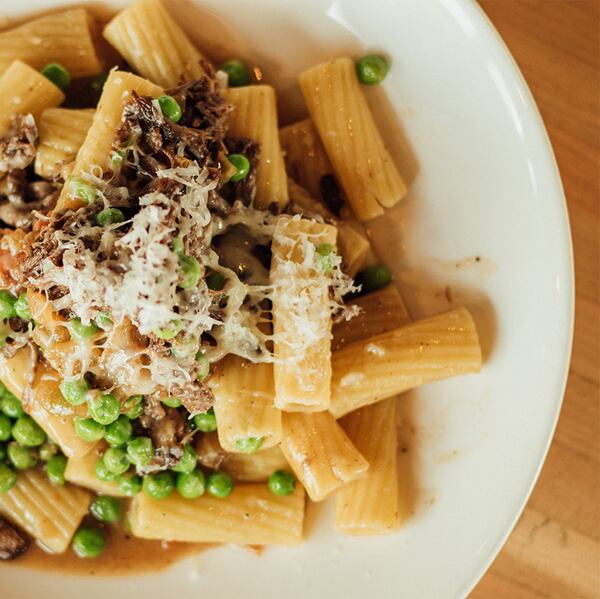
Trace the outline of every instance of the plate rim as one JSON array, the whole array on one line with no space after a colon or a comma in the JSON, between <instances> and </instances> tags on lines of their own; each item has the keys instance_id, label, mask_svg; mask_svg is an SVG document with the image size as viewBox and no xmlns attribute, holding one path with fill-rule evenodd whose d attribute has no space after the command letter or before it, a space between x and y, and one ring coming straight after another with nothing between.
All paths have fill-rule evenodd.
<instances>
[{"instance_id":1,"label":"plate rim","mask_svg":"<svg viewBox=\"0 0 600 599\"><path fill-rule=\"evenodd\" d=\"M507 62L505 66L511 70L514 77L511 87L521 92L531 113L529 121L533 127L544 158L554 178L552 184L560 201L559 210L562 209L562 228L565 264L564 279L567 283L565 291L565 306L566 342L563 349L560 391L555 402L553 418L529 484L507 527L503 529L498 538L488 551L479 568L474 574L471 580L467 581L459 591L458 597L468 597L490 568L508 540L525 509L538 480L554 438L558 422L564 401L569 374L573 347L575 312L575 277L574 254L568 207L560 170L547 129L534 96L517 62L505 41L481 5L475 0L442 0L443 3L459 5L462 10L469 12L469 17L477 23L480 31L485 31L488 42L496 46Z\"/></svg>"}]
</instances>

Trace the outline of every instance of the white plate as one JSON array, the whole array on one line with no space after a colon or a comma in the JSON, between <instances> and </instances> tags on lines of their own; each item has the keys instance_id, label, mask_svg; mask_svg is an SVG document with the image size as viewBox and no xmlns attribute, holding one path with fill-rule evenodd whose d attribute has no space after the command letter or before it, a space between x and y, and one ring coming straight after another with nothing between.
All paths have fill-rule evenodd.
<instances>
[{"instance_id":1,"label":"white plate","mask_svg":"<svg viewBox=\"0 0 600 599\"><path fill-rule=\"evenodd\" d=\"M573 314L573 281L570 236L561 183L546 133L530 94L508 51L475 3L467 0L287 0L202 0L203 10L186 10L186 4L169 3L199 39L213 39L217 58L238 52L261 66L266 76L285 92L280 105L289 114L298 114L294 76L305 67L333 56L375 50L386 52L394 64L383 86L367 90L389 141L410 171L417 169L408 200L392 216L394 242L382 244L387 262L393 265L417 316L442 308L445 284L451 285L451 297L474 307L489 352L482 374L438 383L403 399L404 433L413 426L408 457L415 494L414 513L396 535L379 538L343 538L333 533L329 506L309 513L307 542L299 549L268 549L261 557L227 546L203 553L156 576L90 580L29 572L2 564L1 595L13 597L159 597L404 597L429 599L465 596L492 561L523 508L548 448L561 403L570 354ZM54 0L2 4L4 12L12 14L65 4Z\"/></svg>"}]
</instances>

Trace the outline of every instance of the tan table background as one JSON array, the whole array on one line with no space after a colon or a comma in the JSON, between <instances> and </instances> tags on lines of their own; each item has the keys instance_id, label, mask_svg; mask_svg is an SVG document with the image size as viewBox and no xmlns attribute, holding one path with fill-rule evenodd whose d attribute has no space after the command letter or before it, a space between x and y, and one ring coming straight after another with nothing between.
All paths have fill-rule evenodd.
<instances>
[{"instance_id":1,"label":"tan table background","mask_svg":"<svg viewBox=\"0 0 600 599\"><path fill-rule=\"evenodd\" d=\"M537 485L521 518L498 557L471 595L471 599L600 598L600 291L599 287L600 121L600 0L480 0L481 5L503 38L519 65L535 97L551 139L564 183L570 216L575 256L576 284L576 314L573 356L565 400L554 440Z\"/></svg>"}]
</instances>

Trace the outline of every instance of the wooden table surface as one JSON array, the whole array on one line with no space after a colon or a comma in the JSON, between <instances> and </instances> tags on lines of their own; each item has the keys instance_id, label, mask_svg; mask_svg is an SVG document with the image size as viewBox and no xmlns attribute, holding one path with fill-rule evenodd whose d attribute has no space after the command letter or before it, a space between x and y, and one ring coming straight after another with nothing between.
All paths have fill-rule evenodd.
<instances>
[{"instance_id":1,"label":"wooden table surface","mask_svg":"<svg viewBox=\"0 0 600 599\"><path fill-rule=\"evenodd\" d=\"M600 0L480 0L481 5L503 38L519 65L534 95L549 133L560 169L567 199L574 245L576 280L576 313L573 355L564 404L552 446L538 482L523 514L497 559L472 593L471 599L600 598L600 286L599 282L600 194Z\"/></svg>"}]
</instances>

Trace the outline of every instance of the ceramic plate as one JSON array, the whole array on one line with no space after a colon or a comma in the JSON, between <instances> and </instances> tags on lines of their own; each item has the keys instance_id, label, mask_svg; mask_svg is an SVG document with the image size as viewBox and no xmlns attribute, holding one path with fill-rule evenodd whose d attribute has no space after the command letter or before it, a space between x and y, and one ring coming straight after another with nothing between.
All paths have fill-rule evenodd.
<instances>
[{"instance_id":1,"label":"ceramic plate","mask_svg":"<svg viewBox=\"0 0 600 599\"><path fill-rule=\"evenodd\" d=\"M170 0L168 5L206 52L217 60L237 54L261 67L266 81L275 84L280 92L279 111L286 122L303 115L295 77L303 68L335 56L376 51L389 55L393 67L383 85L366 91L387 140L411 184L409 195L398 209L368 227L417 318L463 303L473 309L482 337L486 362L480 374L437 383L404 396L401 405L402 475L408 494L406 522L397 534L376 538L343 538L332 531L332 505L312 506L307 518L306 543L298 549L268 548L260 557L242 549L225 546L201 553L155 575L114 578L70 578L60 574L38 573L3 564L0 571L3 597L113 597L244 598L373 597L448 598L465 596L492 561L521 512L543 462L560 408L570 355L573 313L573 274L569 226L560 179L544 127L533 100L511 56L476 3L466 0L204 0L194 3ZM10 17L66 4L56 0L3 3L1 10Z\"/></svg>"}]
</instances>

